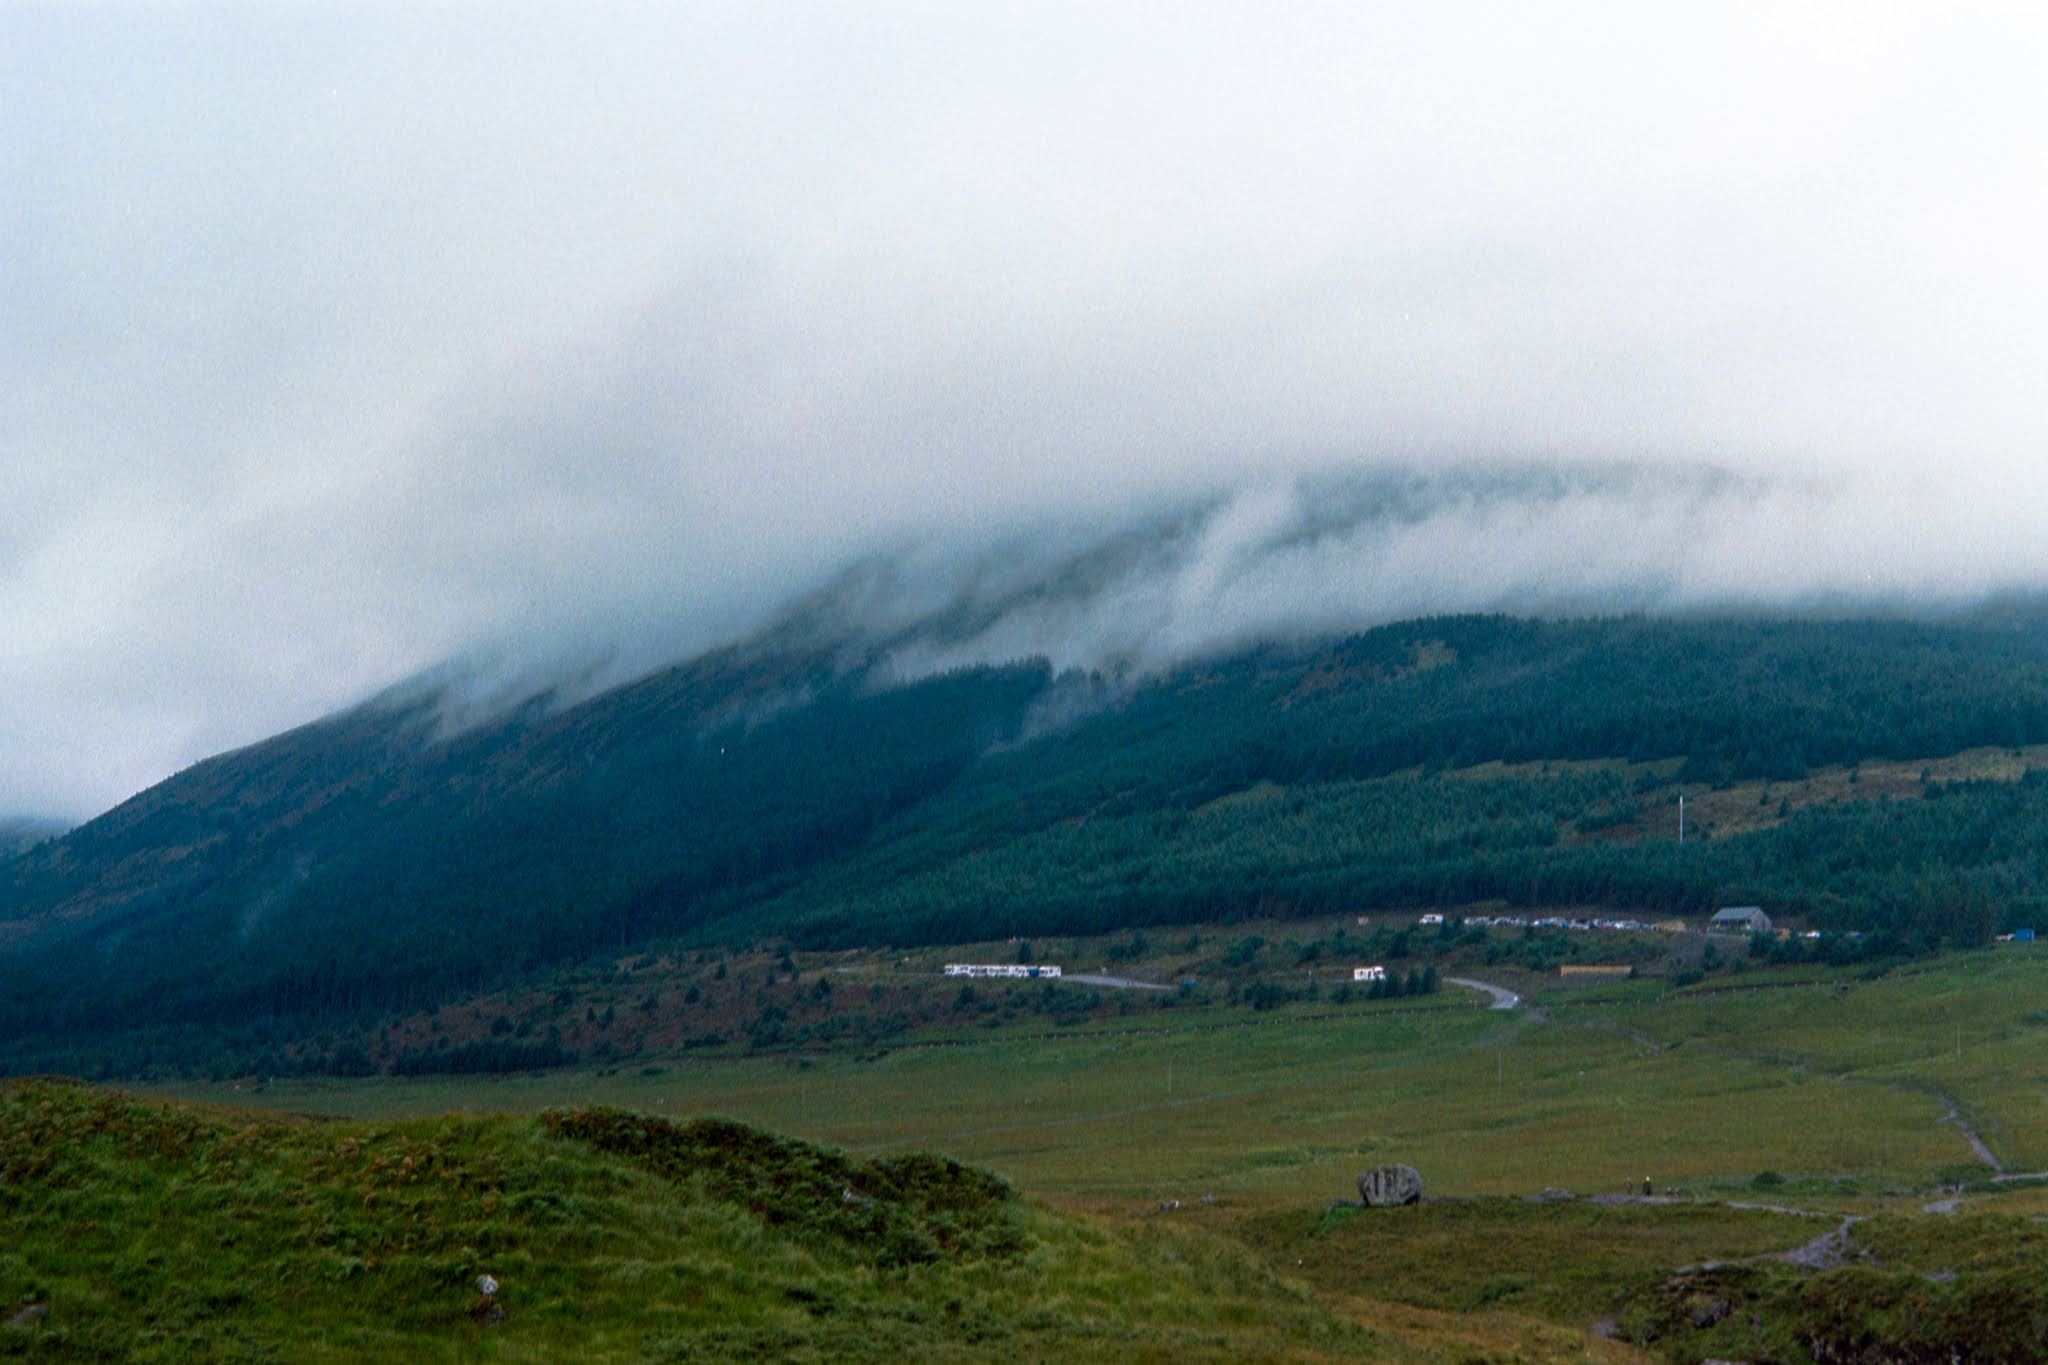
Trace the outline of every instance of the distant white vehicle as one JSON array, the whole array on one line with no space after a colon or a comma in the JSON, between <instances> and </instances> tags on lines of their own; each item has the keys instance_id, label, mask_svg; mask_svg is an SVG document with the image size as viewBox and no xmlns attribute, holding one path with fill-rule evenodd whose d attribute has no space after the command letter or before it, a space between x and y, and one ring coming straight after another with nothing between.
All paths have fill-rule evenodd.
<instances>
[{"instance_id":1,"label":"distant white vehicle","mask_svg":"<svg viewBox=\"0 0 2048 1365\"><path fill-rule=\"evenodd\" d=\"M1425 913L1420 918L1419 923L1426 926L1433 925L1440 925L1444 923L1444 916L1439 913Z\"/></svg>"},{"instance_id":2,"label":"distant white vehicle","mask_svg":"<svg viewBox=\"0 0 2048 1365\"><path fill-rule=\"evenodd\" d=\"M1388 978L1384 965L1371 965L1369 966L1355 967L1353 971L1353 982L1361 982L1384 981Z\"/></svg>"}]
</instances>

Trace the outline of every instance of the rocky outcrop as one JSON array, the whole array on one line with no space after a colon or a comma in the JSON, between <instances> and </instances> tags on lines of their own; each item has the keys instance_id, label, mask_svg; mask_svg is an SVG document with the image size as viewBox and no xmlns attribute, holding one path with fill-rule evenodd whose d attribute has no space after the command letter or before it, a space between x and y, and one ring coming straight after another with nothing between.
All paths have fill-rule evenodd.
<instances>
[{"instance_id":1,"label":"rocky outcrop","mask_svg":"<svg viewBox=\"0 0 2048 1365\"><path fill-rule=\"evenodd\" d=\"M1390 1164L1371 1168L1356 1177L1361 1198L1367 1207L1387 1207L1411 1204L1419 1201L1423 1193L1423 1179L1415 1169L1404 1164Z\"/></svg>"}]
</instances>

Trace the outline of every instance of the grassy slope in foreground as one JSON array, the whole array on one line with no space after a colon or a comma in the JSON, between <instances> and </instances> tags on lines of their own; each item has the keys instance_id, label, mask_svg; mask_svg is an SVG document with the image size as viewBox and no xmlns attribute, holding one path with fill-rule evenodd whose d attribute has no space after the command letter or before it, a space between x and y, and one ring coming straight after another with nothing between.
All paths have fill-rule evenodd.
<instances>
[{"instance_id":1,"label":"grassy slope in foreground","mask_svg":"<svg viewBox=\"0 0 2048 1365\"><path fill-rule=\"evenodd\" d=\"M1586 1359L1579 1335L1512 1318L1459 1321L1403 1309L1396 1334L1367 1327L1275 1276L1229 1242L1165 1224L1118 1226L1026 1205L1000 1180L932 1157L867 1162L731 1124L678 1125L607 1111L379 1124L310 1122L154 1104L66 1083L23 1082L0 1092L0 1319L31 1303L49 1307L34 1325L0 1329L0 1356L47 1360L872 1359L1437 1360L1505 1347L1522 1359ZM497 1276L508 1320L488 1327L472 1317L479 1273Z\"/></svg>"}]
</instances>

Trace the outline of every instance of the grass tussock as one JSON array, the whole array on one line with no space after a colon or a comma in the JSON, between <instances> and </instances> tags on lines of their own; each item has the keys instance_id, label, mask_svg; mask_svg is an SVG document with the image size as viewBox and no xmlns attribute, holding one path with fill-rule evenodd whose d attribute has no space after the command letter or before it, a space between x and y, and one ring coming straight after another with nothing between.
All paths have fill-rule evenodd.
<instances>
[{"instance_id":1,"label":"grass tussock","mask_svg":"<svg viewBox=\"0 0 2048 1365\"><path fill-rule=\"evenodd\" d=\"M1582 1328L1626 1305L1631 1292L1650 1288L1674 1268L1691 1262L1758 1255L1792 1246L1823 1229L1811 1220L1711 1204L1635 1205L1489 1198L1372 1210L1351 1206L1313 1212L1289 1209L1246 1220L1243 1235L1270 1256L1295 1260L1301 1274L1317 1285L1429 1309L1470 1313L1502 1309Z\"/></svg>"},{"instance_id":2,"label":"grass tussock","mask_svg":"<svg viewBox=\"0 0 2048 1365\"><path fill-rule=\"evenodd\" d=\"M1800 1362L1882 1361L1892 1365L1949 1365L1958 1360L2014 1365L2048 1359L2048 1294L2040 1288L2038 1267L2006 1269L1958 1278L1860 1262L1810 1274L1773 1262L1753 1262L1676 1275L1633 1297L1618 1321L1623 1337L1680 1364L1727 1358Z\"/></svg>"},{"instance_id":3,"label":"grass tussock","mask_svg":"<svg viewBox=\"0 0 2048 1365\"><path fill-rule=\"evenodd\" d=\"M717 1199L743 1206L766 1222L846 1250L849 1254L878 1266L908 1266L953 1257L1018 1254L1025 1246L1019 1203L1007 1182L988 1172L941 1157L918 1152L861 1163L831 1149L788 1139L730 1120L702 1119L682 1124L611 1108L548 1110L539 1119L551 1136L580 1140L671 1180L700 1180Z\"/></svg>"}]
</instances>

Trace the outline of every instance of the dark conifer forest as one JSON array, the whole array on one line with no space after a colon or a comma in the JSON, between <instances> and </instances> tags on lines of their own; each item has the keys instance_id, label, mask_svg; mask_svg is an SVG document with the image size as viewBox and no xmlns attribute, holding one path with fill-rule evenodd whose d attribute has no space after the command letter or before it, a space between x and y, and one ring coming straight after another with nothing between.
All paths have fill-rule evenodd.
<instances>
[{"instance_id":1,"label":"dark conifer forest","mask_svg":"<svg viewBox=\"0 0 2048 1365\"><path fill-rule=\"evenodd\" d=\"M1947 622L1449 618L1412 621L1346 638L1266 645L1140 681L1055 671L1037 659L899 681L877 659L759 644L719 651L569 707L542 700L454 734L434 693L415 689L198 765L65 836L0 863L0 1032L20 1059L142 1026L193 1032L421 1005L647 944L844 946L925 944L1374 909L1576 905L1695 916L1737 902L1906 953L1967 944L2042 918L2048 777L1927 782L1827 803L1789 799L1811 772L2048 743L2048 623L2024 613ZM1753 814L1677 842L1676 797L1756 788Z\"/></svg>"}]
</instances>

